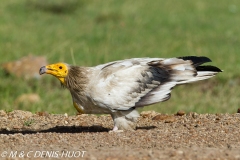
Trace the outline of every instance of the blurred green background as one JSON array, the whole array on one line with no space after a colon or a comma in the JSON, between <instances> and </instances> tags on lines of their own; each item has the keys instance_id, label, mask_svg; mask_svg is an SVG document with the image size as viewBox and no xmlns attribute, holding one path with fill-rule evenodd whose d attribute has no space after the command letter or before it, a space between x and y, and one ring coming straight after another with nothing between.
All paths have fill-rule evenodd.
<instances>
[{"instance_id":1,"label":"blurred green background","mask_svg":"<svg viewBox=\"0 0 240 160\"><path fill-rule=\"evenodd\" d=\"M137 57L171 57L191 55L206 56L214 60L211 64L220 67L224 72L209 80L192 84L178 86L173 90L171 99L166 102L144 108L144 110L154 110L163 113L176 113L179 109L187 112L210 113L235 113L240 105L240 57L240 0L218 1L203 0L199 1L185 0L178 1L174 0L123 0L119 1L107 0L102 1L96 0L2 0L0 7L0 63L13 61L30 54L38 56L46 56L49 63L62 61L73 64L75 60L77 65L92 66L115 60ZM43 75L41 79L24 80L13 75L7 75L1 68L0 93L1 109L8 111L19 109L35 112L44 111L51 113L61 113L75 114L76 112L72 104L70 93L65 89L61 88L59 81L55 77L48 75ZM21 104L15 104L16 100L21 94L39 94L41 99L39 103Z\"/></svg>"}]
</instances>

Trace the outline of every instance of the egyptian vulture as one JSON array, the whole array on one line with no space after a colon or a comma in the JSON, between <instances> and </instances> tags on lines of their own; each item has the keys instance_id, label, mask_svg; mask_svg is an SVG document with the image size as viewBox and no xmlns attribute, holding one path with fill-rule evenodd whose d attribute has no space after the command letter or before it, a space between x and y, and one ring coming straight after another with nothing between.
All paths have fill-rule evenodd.
<instances>
[{"instance_id":1,"label":"egyptian vulture","mask_svg":"<svg viewBox=\"0 0 240 160\"><path fill-rule=\"evenodd\" d=\"M214 76L222 70L214 66L206 65L204 66L201 64L212 61L206 57L186 56L188 57L168 58L136 58L117 61L112 62L92 67L88 67L76 66L64 63L59 63L48 65L41 67L39 73L42 74L51 74L60 80L61 84L69 90L72 96L73 105L76 108L78 112L88 114L110 114L114 122L113 131L122 130L131 130L135 128L137 119L139 115L136 109L142 107L160 102L166 101L170 98L171 92L174 86L181 84L190 83L210 78Z\"/></svg>"}]
</instances>

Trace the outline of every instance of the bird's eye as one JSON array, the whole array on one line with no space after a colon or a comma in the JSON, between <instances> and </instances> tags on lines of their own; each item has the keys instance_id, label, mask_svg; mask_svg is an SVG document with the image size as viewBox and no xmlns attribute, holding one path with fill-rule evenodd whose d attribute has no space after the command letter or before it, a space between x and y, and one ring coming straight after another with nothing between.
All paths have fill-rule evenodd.
<instances>
[{"instance_id":1,"label":"bird's eye","mask_svg":"<svg viewBox=\"0 0 240 160\"><path fill-rule=\"evenodd\" d=\"M62 69L62 66L60 66L59 69Z\"/></svg>"}]
</instances>

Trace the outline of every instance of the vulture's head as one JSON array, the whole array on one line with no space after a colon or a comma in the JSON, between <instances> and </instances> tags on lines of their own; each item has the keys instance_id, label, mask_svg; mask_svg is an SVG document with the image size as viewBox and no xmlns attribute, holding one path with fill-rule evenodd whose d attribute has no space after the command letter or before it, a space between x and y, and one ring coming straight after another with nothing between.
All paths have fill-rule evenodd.
<instances>
[{"instance_id":1,"label":"vulture's head","mask_svg":"<svg viewBox=\"0 0 240 160\"><path fill-rule=\"evenodd\" d=\"M56 64L47 65L40 68L39 73L41 75L47 73L45 74L50 74L54 76L60 80L62 84L63 83L64 85L65 81L66 76L67 77L69 70L69 65L65 63L54 63Z\"/></svg>"}]
</instances>

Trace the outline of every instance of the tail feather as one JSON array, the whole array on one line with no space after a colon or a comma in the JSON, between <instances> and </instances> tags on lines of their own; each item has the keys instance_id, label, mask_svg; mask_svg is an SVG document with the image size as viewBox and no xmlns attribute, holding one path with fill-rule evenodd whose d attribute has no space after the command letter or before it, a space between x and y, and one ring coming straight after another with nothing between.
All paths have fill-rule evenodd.
<instances>
[{"instance_id":1,"label":"tail feather","mask_svg":"<svg viewBox=\"0 0 240 160\"><path fill-rule=\"evenodd\" d=\"M196 82L202 80L208 79L216 75L218 72L206 71L199 71L201 72L197 72L197 76L193 77L193 78L182 81L177 82L177 84L181 84L190 83Z\"/></svg>"},{"instance_id":2,"label":"tail feather","mask_svg":"<svg viewBox=\"0 0 240 160\"><path fill-rule=\"evenodd\" d=\"M171 58L159 61L152 61L148 63L148 65L160 68L164 68L168 71L169 75L169 79L177 84L191 83L197 81L206 79L210 78L214 76L219 72L223 72L217 67L208 65L204 66L200 65L212 61L207 57L187 56L185 57Z\"/></svg>"},{"instance_id":3,"label":"tail feather","mask_svg":"<svg viewBox=\"0 0 240 160\"><path fill-rule=\"evenodd\" d=\"M218 73L223 71L217 67L209 65L202 66L200 65L207 62L211 62L211 60L209 58L205 57L200 57L190 56L188 57L183 57L180 59L186 60L190 60L195 68L197 72L196 76L189 79L187 79L183 81L178 82L178 84L190 83L202 80L208 79L216 75Z\"/></svg>"},{"instance_id":4,"label":"tail feather","mask_svg":"<svg viewBox=\"0 0 240 160\"><path fill-rule=\"evenodd\" d=\"M198 71L207 71L218 72L222 72L222 70L217 67L213 66L197 66L196 69Z\"/></svg>"},{"instance_id":5,"label":"tail feather","mask_svg":"<svg viewBox=\"0 0 240 160\"><path fill-rule=\"evenodd\" d=\"M192 61L193 65L196 67L204 63L211 62L212 62L208 57L200 56L202 57L192 56L187 56L183 57L179 57L177 58L181 59L185 61L188 60Z\"/></svg>"}]
</instances>

